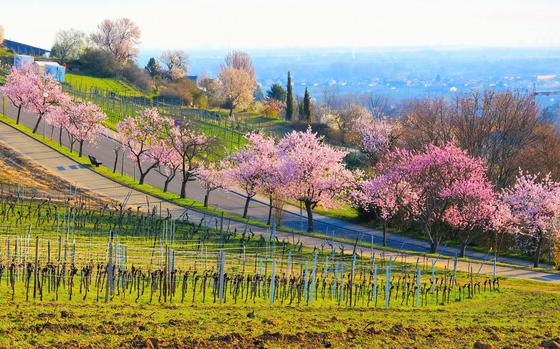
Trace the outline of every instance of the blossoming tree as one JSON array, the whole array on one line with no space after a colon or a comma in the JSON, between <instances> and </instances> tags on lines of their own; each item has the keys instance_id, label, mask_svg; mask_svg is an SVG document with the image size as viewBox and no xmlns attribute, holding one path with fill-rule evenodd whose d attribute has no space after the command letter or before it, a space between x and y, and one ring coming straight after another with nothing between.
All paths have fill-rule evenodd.
<instances>
[{"instance_id":1,"label":"blossoming tree","mask_svg":"<svg viewBox=\"0 0 560 349\"><path fill-rule=\"evenodd\" d=\"M8 98L14 106L14 107L18 109L16 121L16 124L19 124L21 111L29 102L33 95L32 94L39 78L32 66L27 66L18 69L14 67L8 76L4 85L0 87L0 93Z\"/></svg>"},{"instance_id":2,"label":"blossoming tree","mask_svg":"<svg viewBox=\"0 0 560 349\"><path fill-rule=\"evenodd\" d=\"M280 173L284 182L282 190L284 196L299 201L305 205L308 221L307 229L310 233L314 230L313 215L313 209L319 205L326 208L335 208L343 202L354 185L354 178L350 171L346 169L343 160L347 152L339 150L321 142L323 140L308 128L306 132L298 132L294 131L286 135L278 144L278 155L280 159Z\"/></svg>"},{"instance_id":3,"label":"blossoming tree","mask_svg":"<svg viewBox=\"0 0 560 349\"><path fill-rule=\"evenodd\" d=\"M97 105L89 102L84 102L72 101L66 108L62 108L67 112L67 117L63 126L68 133L70 140L70 150L73 151L73 146L77 141L79 145L79 155L81 158L83 151L83 146L84 142L94 142L98 136L102 129L102 122L107 116L101 111Z\"/></svg>"},{"instance_id":4,"label":"blossoming tree","mask_svg":"<svg viewBox=\"0 0 560 349\"><path fill-rule=\"evenodd\" d=\"M160 164L160 160L157 156L162 153L153 150L155 149L165 137L165 129L172 126L172 121L168 119L161 117L156 108L146 108L135 117L129 117L117 125L118 134L124 148L129 154L130 159L136 163L140 175L139 180L139 184L143 184L146 176L149 172Z\"/></svg>"},{"instance_id":5,"label":"blossoming tree","mask_svg":"<svg viewBox=\"0 0 560 349\"><path fill-rule=\"evenodd\" d=\"M164 184L163 191L166 192L168 191L168 187L172 180L176 177L177 173L183 162L181 157L179 153L173 148L168 139L164 139L155 144L152 148L152 153L154 158L159 160L159 164L156 168L156 171L164 177Z\"/></svg>"},{"instance_id":6,"label":"blossoming tree","mask_svg":"<svg viewBox=\"0 0 560 349\"><path fill-rule=\"evenodd\" d=\"M479 159L471 157L464 151L454 145L450 144L442 147L429 145L424 152L416 153L404 150L396 150L388 155L381 175L369 184L371 200L374 204L379 205L382 213L387 217L392 216L398 209L408 218L419 223L430 240L432 252L437 252L439 244L443 238L446 226L466 230L481 226L491 219L493 211L489 208L493 202L492 186L487 178L484 163ZM477 207L489 209L481 209L477 212Z\"/></svg>"},{"instance_id":7,"label":"blossoming tree","mask_svg":"<svg viewBox=\"0 0 560 349\"><path fill-rule=\"evenodd\" d=\"M173 127L167 128L167 134L171 147L173 148L180 158L181 163L180 168L182 176L181 181L180 198L186 198L186 186L189 181L195 180L196 169L198 165L197 158L205 154L211 144L211 140L204 135L195 131L193 126L188 122L184 120L182 121L177 121Z\"/></svg>"},{"instance_id":8,"label":"blossoming tree","mask_svg":"<svg viewBox=\"0 0 560 349\"><path fill-rule=\"evenodd\" d=\"M396 125L384 119L378 119L365 110L354 122L353 129L358 135L360 139L359 145L361 149L369 158L373 163L377 163L394 145L396 138Z\"/></svg>"},{"instance_id":9,"label":"blossoming tree","mask_svg":"<svg viewBox=\"0 0 560 349\"><path fill-rule=\"evenodd\" d=\"M210 164L202 164L197 170L197 178L200 183L205 191L204 202L204 207L208 207L210 193L215 190L220 189L226 187L227 183L227 179L221 169L222 165L218 164L208 163Z\"/></svg>"},{"instance_id":10,"label":"blossoming tree","mask_svg":"<svg viewBox=\"0 0 560 349\"><path fill-rule=\"evenodd\" d=\"M62 91L61 85L50 75L39 75L35 82L29 96L28 101L25 105L25 109L38 115L38 117L32 132L36 133L42 119L49 113L54 111L57 107L69 102L70 97Z\"/></svg>"},{"instance_id":11,"label":"blossoming tree","mask_svg":"<svg viewBox=\"0 0 560 349\"><path fill-rule=\"evenodd\" d=\"M560 183L553 181L549 175L545 176L540 180L537 176L520 172L517 177L515 183L512 187L504 189L500 196L501 201L508 207L511 212L511 224L516 228L516 232L530 237L534 239L536 244L536 248L534 258L534 266L538 267L543 242L546 238L553 239L560 235L560 231L558 227L560 216Z\"/></svg>"},{"instance_id":12,"label":"blossoming tree","mask_svg":"<svg viewBox=\"0 0 560 349\"><path fill-rule=\"evenodd\" d=\"M244 190L246 198L243 214L243 218L247 217L248 210L251 199L262 189L267 185L262 181L268 181L272 185L272 179L277 155L275 145L273 140L262 135L257 133L246 136L249 142L246 148L238 151L225 159L226 167L224 171L231 183L234 183Z\"/></svg>"}]
</instances>

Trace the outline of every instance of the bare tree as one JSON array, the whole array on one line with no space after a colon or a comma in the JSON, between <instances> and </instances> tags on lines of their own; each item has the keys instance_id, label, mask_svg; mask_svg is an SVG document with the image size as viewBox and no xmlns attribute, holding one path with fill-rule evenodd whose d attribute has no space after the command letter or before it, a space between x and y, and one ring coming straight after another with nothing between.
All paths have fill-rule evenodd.
<instances>
[{"instance_id":1,"label":"bare tree","mask_svg":"<svg viewBox=\"0 0 560 349\"><path fill-rule=\"evenodd\" d=\"M92 35L91 39L98 47L111 53L119 63L123 64L127 61L135 58L138 54L138 46L140 42L141 32L138 26L131 20L127 18L121 18L116 20L104 19L98 26L98 32Z\"/></svg>"},{"instance_id":2,"label":"bare tree","mask_svg":"<svg viewBox=\"0 0 560 349\"><path fill-rule=\"evenodd\" d=\"M51 56L58 58L62 62L66 62L70 60L79 58L80 52L84 48L86 35L85 33L75 29L68 29L56 32L55 41L53 46L51 50Z\"/></svg>"},{"instance_id":3,"label":"bare tree","mask_svg":"<svg viewBox=\"0 0 560 349\"><path fill-rule=\"evenodd\" d=\"M188 57L183 50L167 50L162 53L160 60L165 66L167 75L170 80L176 80L183 77L187 74L188 70Z\"/></svg>"},{"instance_id":4,"label":"bare tree","mask_svg":"<svg viewBox=\"0 0 560 349\"><path fill-rule=\"evenodd\" d=\"M385 95L374 94L372 93L365 96L364 101L365 106L369 111L375 118L381 119L391 114L392 110L391 102L389 98Z\"/></svg>"},{"instance_id":5,"label":"bare tree","mask_svg":"<svg viewBox=\"0 0 560 349\"><path fill-rule=\"evenodd\" d=\"M453 104L452 120L455 138L458 144L472 155L485 158L487 162L490 176L495 182L498 187L503 187L512 183L518 171L521 159L518 159L523 149L533 144L537 139L536 130L540 122L540 112L532 95L509 91L505 92L488 91L483 94L474 93L469 96L458 97Z\"/></svg>"},{"instance_id":6,"label":"bare tree","mask_svg":"<svg viewBox=\"0 0 560 349\"><path fill-rule=\"evenodd\" d=\"M241 51L237 51L235 50L228 53L225 58L225 68L236 69L245 71L251 79L255 80L255 73L254 68L251 57L248 53Z\"/></svg>"},{"instance_id":7,"label":"bare tree","mask_svg":"<svg viewBox=\"0 0 560 349\"><path fill-rule=\"evenodd\" d=\"M453 137L453 132L450 120L450 108L447 102L442 98L432 99L418 100L410 102L407 107L407 114L401 119L400 126L400 139L405 147L411 149L422 149L428 144L433 144L441 146L451 141Z\"/></svg>"}]
</instances>

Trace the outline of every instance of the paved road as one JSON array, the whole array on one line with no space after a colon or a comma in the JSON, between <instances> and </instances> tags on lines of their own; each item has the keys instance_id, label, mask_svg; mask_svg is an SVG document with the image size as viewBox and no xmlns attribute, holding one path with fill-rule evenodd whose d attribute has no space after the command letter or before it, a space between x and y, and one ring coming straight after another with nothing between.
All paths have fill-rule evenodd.
<instances>
[{"instance_id":1,"label":"paved road","mask_svg":"<svg viewBox=\"0 0 560 349\"><path fill-rule=\"evenodd\" d=\"M112 181L86 168L80 168L77 163L52 149L16 130L2 123L0 130L0 140L45 167L52 172L73 183L111 198L121 200L129 196L128 205L137 206L147 209L149 204L152 208L161 209L164 214L168 210L175 218L185 214L185 208L172 204L130 189ZM361 235L362 240L369 241L372 234L375 242L380 242L380 232L328 218L319 216L317 220L320 231L353 239ZM212 204L228 211L237 213L242 206L244 198L235 192L222 191L214 193ZM84 154L93 154L102 162L111 164L114 159L113 142L110 138L103 138L98 146L85 145ZM540 273L512 268L499 267L501 275L560 282L560 275L552 273ZM394 247L424 252L430 248L428 243L392 234L389 239L390 245ZM279 232L277 234L280 239L298 239L308 246L319 246L326 243L324 239ZM294 212L298 208L293 208L285 214L285 221L295 229L299 228L300 216ZM202 190L199 185L195 183L190 183L188 194L197 199L202 199ZM134 168L126 158L124 162L119 161L119 165L126 172L134 176ZM261 210L265 212L261 216L266 218L267 206L256 201L250 208L257 212ZM205 219L210 222L209 217L188 209L189 218L195 220ZM32 125L35 120L33 115L22 113L22 121L28 125ZM475 259L484 260L488 259L488 254L470 252L468 256ZM456 254L456 249L449 247L442 247L442 255L452 255ZM155 173L149 176L148 182L158 185L162 181ZM241 230L246 228L245 223L233 222L229 223L231 228ZM499 261L529 265L529 262L503 258ZM50 127L39 127L39 132L47 136L51 134ZM251 227L252 231L258 234L269 234L261 228ZM347 251L352 249L352 244L337 244ZM468 264L460 262L458 268L468 270ZM396 254L375 250L376 254L383 253L387 256ZM10 109L6 102L6 112L10 115L14 115ZM172 191L178 191L178 183L174 183ZM481 272L489 271L488 266L483 266ZM54 139L58 138L57 131L53 130Z\"/></svg>"}]
</instances>

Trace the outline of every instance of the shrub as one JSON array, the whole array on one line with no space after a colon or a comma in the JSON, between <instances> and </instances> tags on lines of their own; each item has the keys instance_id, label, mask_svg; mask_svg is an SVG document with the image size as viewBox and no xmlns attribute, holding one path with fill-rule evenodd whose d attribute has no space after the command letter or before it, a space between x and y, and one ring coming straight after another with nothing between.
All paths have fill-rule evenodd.
<instances>
[{"instance_id":1,"label":"shrub","mask_svg":"<svg viewBox=\"0 0 560 349\"><path fill-rule=\"evenodd\" d=\"M120 74L123 79L135 85L139 89L146 92L152 89L154 84L151 77L148 72L143 69L141 69L132 63L128 63L121 69Z\"/></svg>"},{"instance_id":2,"label":"shrub","mask_svg":"<svg viewBox=\"0 0 560 349\"><path fill-rule=\"evenodd\" d=\"M80 69L89 74L94 76L103 77L115 77L117 73L118 69L118 65L116 61L113 56L109 53L99 49L93 48L88 48L81 56L79 61L80 63Z\"/></svg>"},{"instance_id":3,"label":"shrub","mask_svg":"<svg viewBox=\"0 0 560 349\"><path fill-rule=\"evenodd\" d=\"M166 84L160 88L160 97L172 101L181 103L185 105L192 106L197 98L202 95L202 91L198 88L195 82L187 78L183 78L176 81L170 82Z\"/></svg>"}]
</instances>

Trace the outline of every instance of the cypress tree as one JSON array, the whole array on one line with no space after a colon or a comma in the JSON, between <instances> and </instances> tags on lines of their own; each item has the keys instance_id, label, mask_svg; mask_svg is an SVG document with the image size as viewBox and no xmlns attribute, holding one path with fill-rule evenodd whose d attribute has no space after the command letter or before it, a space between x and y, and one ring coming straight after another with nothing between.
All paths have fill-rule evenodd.
<instances>
[{"instance_id":1,"label":"cypress tree","mask_svg":"<svg viewBox=\"0 0 560 349\"><path fill-rule=\"evenodd\" d=\"M286 105L286 119L290 121L292 120L293 114L294 103L293 98L292 81L290 72L288 72L287 84Z\"/></svg>"},{"instance_id":2,"label":"cypress tree","mask_svg":"<svg viewBox=\"0 0 560 349\"><path fill-rule=\"evenodd\" d=\"M309 93L307 87L305 90L303 102L303 113L306 120L308 124L311 124L311 101Z\"/></svg>"}]
</instances>

